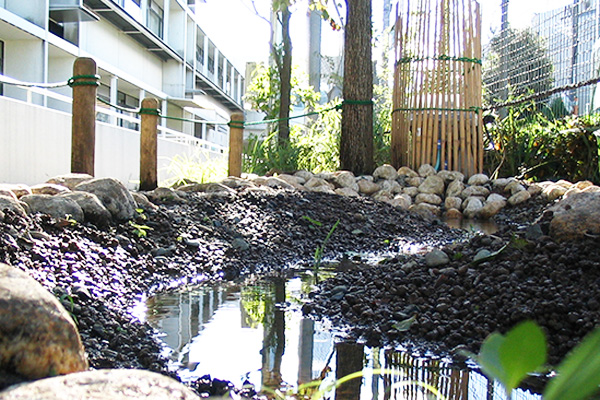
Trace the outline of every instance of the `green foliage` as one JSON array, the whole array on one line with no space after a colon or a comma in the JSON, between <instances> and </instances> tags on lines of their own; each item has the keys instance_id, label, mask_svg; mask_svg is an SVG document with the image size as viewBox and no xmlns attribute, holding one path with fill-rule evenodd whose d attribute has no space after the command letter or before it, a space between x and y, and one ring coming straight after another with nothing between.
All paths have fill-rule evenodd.
<instances>
[{"instance_id":1,"label":"green foliage","mask_svg":"<svg viewBox=\"0 0 600 400\"><path fill-rule=\"evenodd\" d=\"M539 372L546 362L546 340L543 332L538 325L530 321L526 321L511 329L505 336L495 332L486 338L478 356L469 354L481 367L485 374L491 379L497 379L504 387L508 394L530 373ZM545 389L543 396L543 400L581 400L586 399L599 390L600 380L600 328L587 335L584 339L561 363L556 370L557 375L551 379Z\"/></svg>"},{"instance_id":2,"label":"green foliage","mask_svg":"<svg viewBox=\"0 0 600 400\"><path fill-rule=\"evenodd\" d=\"M484 166L490 175L503 177L516 176L537 181L552 179L566 179L570 181L589 180L600 183L600 174L598 170L598 146L593 132L600 127L600 115L576 117L571 116L560 119L548 118L548 109L541 109L534 102L510 108L507 116L489 129L488 148Z\"/></svg>"},{"instance_id":3,"label":"green foliage","mask_svg":"<svg viewBox=\"0 0 600 400\"><path fill-rule=\"evenodd\" d=\"M133 233L137 235L139 237L146 237L148 231L149 231L154 229L146 225L142 225L132 222L134 221L129 221L130 227L131 225L133 229Z\"/></svg>"},{"instance_id":4,"label":"green foliage","mask_svg":"<svg viewBox=\"0 0 600 400\"><path fill-rule=\"evenodd\" d=\"M282 146L279 144L276 132L271 133L265 138L253 136L248 139L243 153L243 168L245 172L263 175L269 172L290 172L303 169L315 172L336 170L339 163L339 137L341 122L341 113L335 109L318 114L317 120L310 120L307 126L297 124L292 126L289 142ZM333 104L326 104L317 110L327 110L333 108Z\"/></svg>"},{"instance_id":5,"label":"green foliage","mask_svg":"<svg viewBox=\"0 0 600 400\"><path fill-rule=\"evenodd\" d=\"M173 178L161 183L162 186L170 186L174 185L179 186L191 181L199 183L214 182L219 181L227 177L227 171L228 167L226 158L212 156L207 152L199 152L193 155L182 154L175 155L171 160L167 170Z\"/></svg>"},{"instance_id":6,"label":"green foliage","mask_svg":"<svg viewBox=\"0 0 600 400\"><path fill-rule=\"evenodd\" d=\"M504 387L508 396L528 374L540 368L546 361L546 342L545 337L539 326L529 320L518 325L505 335L494 333L487 337L482 345L480 353L476 360L486 375L500 381Z\"/></svg>"}]
</instances>

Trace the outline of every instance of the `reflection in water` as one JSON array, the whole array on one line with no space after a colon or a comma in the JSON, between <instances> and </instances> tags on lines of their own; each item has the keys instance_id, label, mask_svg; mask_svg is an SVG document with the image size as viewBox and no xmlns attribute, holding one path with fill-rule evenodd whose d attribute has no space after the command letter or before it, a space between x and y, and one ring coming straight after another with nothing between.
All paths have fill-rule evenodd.
<instances>
[{"instance_id":1,"label":"reflection in water","mask_svg":"<svg viewBox=\"0 0 600 400\"><path fill-rule=\"evenodd\" d=\"M279 279L242 286L224 286L204 287L182 293L160 295L147 301L147 320L163 334L162 340L173 350L171 356L183 380L193 380L209 373L213 377L232 381L237 388L247 381L257 388L296 388L301 384L323 376L330 381L362 368L365 376L328 394L328 399L393 399L422 400L434 398L421 384L425 383L434 387L448 400L506 400L501 387L477 372L457 368L440 359L417 357L401 350L370 348L354 344L334 343L334 339L325 323L304 318L299 310L301 297L308 292L309 283L298 278L287 281ZM511 400L534 400L542 397L518 389L511 396ZM394 372L384 375L373 375L373 369L386 369Z\"/></svg>"},{"instance_id":2,"label":"reflection in water","mask_svg":"<svg viewBox=\"0 0 600 400\"><path fill-rule=\"evenodd\" d=\"M449 227L459 229L465 230L469 232L482 232L483 234L492 235L498 231L498 227L496 223L492 220L484 220L462 219L445 219L444 221Z\"/></svg>"}]
</instances>

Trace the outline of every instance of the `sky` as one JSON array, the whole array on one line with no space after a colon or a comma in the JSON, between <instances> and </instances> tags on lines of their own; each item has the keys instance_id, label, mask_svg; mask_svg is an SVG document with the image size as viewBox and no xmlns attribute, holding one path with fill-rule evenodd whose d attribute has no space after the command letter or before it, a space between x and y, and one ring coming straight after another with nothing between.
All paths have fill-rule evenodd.
<instances>
[{"instance_id":1,"label":"sky","mask_svg":"<svg viewBox=\"0 0 600 400\"><path fill-rule=\"evenodd\" d=\"M257 16L253 10L251 0L205 0L196 5L197 17L201 27L222 52L240 72L244 72L246 62L255 61L264 61L268 59L270 26L265 20ZM512 27L519 28L527 26L534 14L558 8L572 2L572 0L510 0L509 5L509 21ZM298 0L294 8L291 31L295 60L302 59L307 53L307 26L305 8L308 0ZM487 42L500 26L500 10L501 0L481 0L483 43ZM322 41L322 54L332 56L339 54L343 37L341 33L335 33L324 23L322 29L324 37ZM383 0L373 0L373 18L377 26L382 20ZM254 0L262 16L268 17L271 0Z\"/></svg>"}]
</instances>

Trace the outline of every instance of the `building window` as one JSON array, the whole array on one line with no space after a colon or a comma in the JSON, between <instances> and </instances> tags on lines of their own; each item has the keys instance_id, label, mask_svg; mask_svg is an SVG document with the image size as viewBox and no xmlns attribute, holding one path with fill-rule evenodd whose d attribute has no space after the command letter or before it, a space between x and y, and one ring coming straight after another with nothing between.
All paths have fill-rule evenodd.
<instances>
[{"instance_id":1,"label":"building window","mask_svg":"<svg viewBox=\"0 0 600 400\"><path fill-rule=\"evenodd\" d=\"M164 11L156 1L157 0L148 0L147 21L147 27L160 38L163 39L163 25Z\"/></svg>"},{"instance_id":2,"label":"building window","mask_svg":"<svg viewBox=\"0 0 600 400\"><path fill-rule=\"evenodd\" d=\"M139 104L139 99L138 99L123 92L119 91L117 93L117 105L123 107L131 109L137 109ZM138 130L138 124L120 119L119 122L119 126L129 129ZM135 117L136 114L118 110L118 112L131 117Z\"/></svg>"},{"instance_id":3,"label":"building window","mask_svg":"<svg viewBox=\"0 0 600 400\"><path fill-rule=\"evenodd\" d=\"M212 54L210 53L209 52L208 61L208 70L211 74L214 73L214 57L210 55Z\"/></svg>"}]
</instances>

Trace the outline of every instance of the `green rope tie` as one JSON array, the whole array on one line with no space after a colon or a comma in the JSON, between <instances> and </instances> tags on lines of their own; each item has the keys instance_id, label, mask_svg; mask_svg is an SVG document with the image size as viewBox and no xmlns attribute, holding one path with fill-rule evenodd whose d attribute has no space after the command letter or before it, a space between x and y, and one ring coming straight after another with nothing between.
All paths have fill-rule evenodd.
<instances>
[{"instance_id":1,"label":"green rope tie","mask_svg":"<svg viewBox=\"0 0 600 400\"><path fill-rule=\"evenodd\" d=\"M452 61L472 63L480 65L482 64L482 60L477 58L461 57L457 57L445 55L441 55L437 57L409 57L411 56L404 57L398 60L396 64L408 63L413 62L419 62L428 60L445 61Z\"/></svg>"},{"instance_id":2,"label":"green rope tie","mask_svg":"<svg viewBox=\"0 0 600 400\"><path fill-rule=\"evenodd\" d=\"M433 107L411 108L397 108L392 111L392 115L393 114L400 111L445 111L468 112L473 112L477 113L483 109L480 107L475 106L467 108L441 108Z\"/></svg>"},{"instance_id":3,"label":"green rope tie","mask_svg":"<svg viewBox=\"0 0 600 400\"><path fill-rule=\"evenodd\" d=\"M80 86L100 86L100 83L97 81L101 78L100 75L95 74L97 75L77 75L72 77L67 81L67 85L71 87ZM94 79L93 81L89 80L81 81L75 81L79 79Z\"/></svg>"},{"instance_id":4,"label":"green rope tie","mask_svg":"<svg viewBox=\"0 0 600 400\"><path fill-rule=\"evenodd\" d=\"M137 114L144 115L149 115L160 116L160 111L159 109L149 108L140 108Z\"/></svg>"},{"instance_id":5,"label":"green rope tie","mask_svg":"<svg viewBox=\"0 0 600 400\"><path fill-rule=\"evenodd\" d=\"M240 129L244 129L245 126L244 121L230 121L230 122L226 124L231 128Z\"/></svg>"}]
</instances>

